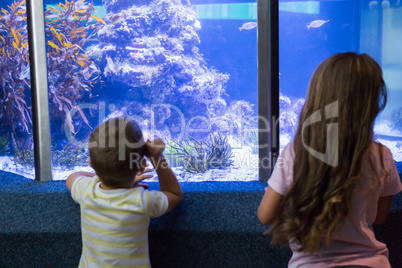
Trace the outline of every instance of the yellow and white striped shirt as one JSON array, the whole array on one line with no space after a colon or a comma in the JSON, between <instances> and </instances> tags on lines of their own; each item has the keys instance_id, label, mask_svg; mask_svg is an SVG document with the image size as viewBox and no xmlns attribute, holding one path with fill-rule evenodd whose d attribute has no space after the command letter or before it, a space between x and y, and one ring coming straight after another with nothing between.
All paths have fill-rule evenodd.
<instances>
[{"instance_id":1,"label":"yellow and white striped shirt","mask_svg":"<svg viewBox=\"0 0 402 268\"><path fill-rule=\"evenodd\" d=\"M168 205L168 200L165 194L159 191L148 191L141 187L137 187L130 189L125 189L105 190L100 187L100 182L97 176L91 178L87 177L80 177L75 180L72 186L71 193L73 200L80 204L81 212L81 225L83 248L81 257L79 267L95 268L100 267L104 268L109 267L132 267L141 268L150 267L148 248L148 229L151 218L160 216L166 212Z\"/></svg>"}]
</instances>

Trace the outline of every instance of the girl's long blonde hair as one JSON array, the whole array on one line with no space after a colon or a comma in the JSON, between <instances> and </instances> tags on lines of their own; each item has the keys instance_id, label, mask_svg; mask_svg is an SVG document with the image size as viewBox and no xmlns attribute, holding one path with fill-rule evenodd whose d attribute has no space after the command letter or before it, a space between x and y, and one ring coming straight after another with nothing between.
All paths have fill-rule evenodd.
<instances>
[{"instance_id":1,"label":"girl's long blonde hair","mask_svg":"<svg viewBox=\"0 0 402 268\"><path fill-rule=\"evenodd\" d=\"M331 242L334 230L344 221L349 211L353 189L361 176L362 158L373 140L373 127L374 121L379 112L384 109L387 99L387 92L382 75L381 67L369 55L349 52L333 55L320 64L310 80L307 97L299 118L299 124L294 140L294 147L295 155L293 173L293 185L281 204L280 212L275 222L268 232L272 233L272 243L287 244L289 240L293 240L300 245L299 251L310 252L317 251L322 246L321 239L325 236L326 245ZM330 142L338 142L338 164L334 167L315 157L306 150L306 146L320 152L326 152L327 146L327 127L328 123L337 123L338 139ZM338 117L323 118L318 122L303 128L303 123L315 112L319 111L323 114L328 105L338 101Z\"/></svg>"}]
</instances>

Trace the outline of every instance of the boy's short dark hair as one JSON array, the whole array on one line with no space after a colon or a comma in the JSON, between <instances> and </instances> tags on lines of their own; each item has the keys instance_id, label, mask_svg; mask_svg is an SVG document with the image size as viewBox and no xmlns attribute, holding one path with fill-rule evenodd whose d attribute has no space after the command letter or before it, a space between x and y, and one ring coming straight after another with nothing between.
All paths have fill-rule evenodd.
<instances>
[{"instance_id":1,"label":"boy's short dark hair","mask_svg":"<svg viewBox=\"0 0 402 268\"><path fill-rule=\"evenodd\" d=\"M101 180L106 186L119 188L126 186L134 177L140 169L140 164L146 152L146 148L141 129L135 120L123 116L110 119L100 125L90 134L89 145L89 153L92 167Z\"/></svg>"}]
</instances>

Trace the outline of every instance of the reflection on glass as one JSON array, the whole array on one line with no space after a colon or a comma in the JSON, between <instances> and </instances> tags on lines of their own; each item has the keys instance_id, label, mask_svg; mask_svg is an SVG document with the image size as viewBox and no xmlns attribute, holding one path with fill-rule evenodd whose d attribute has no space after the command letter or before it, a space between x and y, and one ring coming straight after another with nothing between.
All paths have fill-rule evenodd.
<instances>
[{"instance_id":1,"label":"reflection on glass","mask_svg":"<svg viewBox=\"0 0 402 268\"><path fill-rule=\"evenodd\" d=\"M256 180L258 172L256 107L257 103L257 44L256 3L234 4L202 4L162 0L143 1L137 6L134 1L68 1L62 2L45 0L46 12L46 29L48 65L49 103L53 150L54 179L63 179L74 170L90 170L87 163L87 139L91 130L106 119L120 115L134 116L141 125L146 138L161 138L167 143L165 154L179 179L183 181L228 180Z\"/></svg>"},{"instance_id":2,"label":"reflection on glass","mask_svg":"<svg viewBox=\"0 0 402 268\"><path fill-rule=\"evenodd\" d=\"M381 113L376 122L374 131L377 140L390 148L396 161L402 161L402 89L402 83L400 73L402 69L402 48L400 44L402 40L402 8L398 1L281 1L279 5L280 71L280 142L282 148L292 140L298 121L297 117L304 102L309 80L316 67L325 59L331 55L337 53L351 51L370 54L382 67L385 81L389 90L389 99L385 110Z\"/></svg>"},{"instance_id":3,"label":"reflection on glass","mask_svg":"<svg viewBox=\"0 0 402 268\"><path fill-rule=\"evenodd\" d=\"M27 30L25 1L10 1L6 0L1 2L0 9L0 101L0 170L9 171L31 178L35 176L33 165L34 165L33 147L32 124L30 89L30 71L28 51L28 35Z\"/></svg>"}]
</instances>

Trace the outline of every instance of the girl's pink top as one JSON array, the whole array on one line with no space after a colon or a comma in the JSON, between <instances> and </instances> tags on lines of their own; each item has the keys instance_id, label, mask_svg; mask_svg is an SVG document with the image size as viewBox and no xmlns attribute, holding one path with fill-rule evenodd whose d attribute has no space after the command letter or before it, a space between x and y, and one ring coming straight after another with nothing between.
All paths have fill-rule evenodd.
<instances>
[{"instance_id":1,"label":"girl's pink top","mask_svg":"<svg viewBox=\"0 0 402 268\"><path fill-rule=\"evenodd\" d=\"M388 250L386 245L376 240L372 225L375 220L377 211L377 203L380 197L392 196L398 193L402 190L401 181L390 151L387 147L383 146L382 150L384 165L388 175L380 181L380 185L375 183L378 179L370 167L370 162L367 156L363 161L363 168L361 180L354 191L352 198L352 204L346 221L335 231L332 242L329 247L323 246L320 250L315 253L306 253L297 251L298 245L294 242L290 241L290 248L294 251L289 263L289 267L307 268L318 267L327 267L345 265L362 265L377 268L382 268L391 267L388 260ZM269 186L279 194L284 195L290 190L293 182L293 166L295 155L293 148L293 143L284 148L271 176L268 182ZM380 152L378 143L373 142L370 147L371 153L375 162L374 167L378 174L384 174L380 159Z\"/></svg>"}]
</instances>

